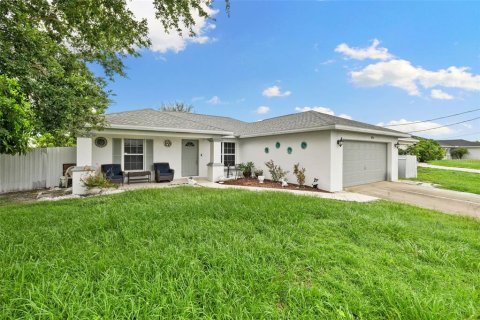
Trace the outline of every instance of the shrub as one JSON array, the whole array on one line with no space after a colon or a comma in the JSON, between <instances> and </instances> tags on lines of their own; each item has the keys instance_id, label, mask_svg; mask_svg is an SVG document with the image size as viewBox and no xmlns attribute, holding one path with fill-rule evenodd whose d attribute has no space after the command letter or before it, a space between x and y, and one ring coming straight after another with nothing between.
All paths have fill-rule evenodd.
<instances>
[{"instance_id":1,"label":"shrub","mask_svg":"<svg viewBox=\"0 0 480 320\"><path fill-rule=\"evenodd\" d=\"M450 154L453 159L462 159L464 155L468 154L469 153L468 149L464 148L454 148L450 150Z\"/></svg>"},{"instance_id":2,"label":"shrub","mask_svg":"<svg viewBox=\"0 0 480 320\"><path fill-rule=\"evenodd\" d=\"M444 158L445 154L445 150L441 148L441 147L437 141L431 139L417 138L419 141L417 144L409 146L407 149L407 154L413 155L417 156L418 161L425 162L435 160L440 160Z\"/></svg>"},{"instance_id":3,"label":"shrub","mask_svg":"<svg viewBox=\"0 0 480 320\"><path fill-rule=\"evenodd\" d=\"M299 187L303 188L305 183L305 173L306 169L304 168L300 168L300 167L299 163L298 163L294 165L294 169L293 172L297 179L297 180Z\"/></svg>"},{"instance_id":4,"label":"shrub","mask_svg":"<svg viewBox=\"0 0 480 320\"><path fill-rule=\"evenodd\" d=\"M102 189L107 188L118 188L118 185L113 183L106 178L103 174L94 174L96 175L91 175L84 179L82 179L82 181L87 189L100 188Z\"/></svg>"},{"instance_id":5,"label":"shrub","mask_svg":"<svg viewBox=\"0 0 480 320\"><path fill-rule=\"evenodd\" d=\"M284 179L288 173L288 171L284 171L280 166L274 164L273 160L271 160L265 163L265 164L269 170L269 172L273 181L276 182L280 181L283 177Z\"/></svg>"},{"instance_id":6,"label":"shrub","mask_svg":"<svg viewBox=\"0 0 480 320\"><path fill-rule=\"evenodd\" d=\"M263 170L259 169L258 169L254 171L255 176L258 178L259 176L263 176Z\"/></svg>"},{"instance_id":7,"label":"shrub","mask_svg":"<svg viewBox=\"0 0 480 320\"><path fill-rule=\"evenodd\" d=\"M239 166L239 168L242 172L245 178L251 177L253 171L255 166L253 162L249 161L251 162L244 163L240 163Z\"/></svg>"}]
</instances>

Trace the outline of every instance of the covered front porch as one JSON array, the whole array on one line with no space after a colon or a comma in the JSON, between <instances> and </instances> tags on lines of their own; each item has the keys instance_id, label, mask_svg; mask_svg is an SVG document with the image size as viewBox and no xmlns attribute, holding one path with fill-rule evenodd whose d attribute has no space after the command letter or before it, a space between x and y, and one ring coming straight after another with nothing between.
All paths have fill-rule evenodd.
<instances>
[{"instance_id":1,"label":"covered front porch","mask_svg":"<svg viewBox=\"0 0 480 320\"><path fill-rule=\"evenodd\" d=\"M207 135L203 134L154 132L105 130L101 132L96 132L90 137L77 137L77 172L82 172L82 168L97 170L103 165L112 164L118 165L125 174L124 183L128 184L127 173L150 173L151 182L155 182L154 163L167 163L174 172L173 181L184 181L189 177L211 181L218 181L220 177L224 175L224 168L221 151L222 143L222 137L218 135ZM75 174L74 181L80 182L80 173Z\"/></svg>"}]
</instances>

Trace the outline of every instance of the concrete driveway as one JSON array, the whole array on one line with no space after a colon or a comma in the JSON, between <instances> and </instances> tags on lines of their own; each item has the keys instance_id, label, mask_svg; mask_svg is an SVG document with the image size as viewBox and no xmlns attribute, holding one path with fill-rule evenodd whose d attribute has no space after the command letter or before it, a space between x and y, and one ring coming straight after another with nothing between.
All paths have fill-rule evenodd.
<instances>
[{"instance_id":1,"label":"concrete driveway","mask_svg":"<svg viewBox=\"0 0 480 320\"><path fill-rule=\"evenodd\" d=\"M480 218L480 195L436 188L429 185L420 185L411 183L397 182L378 182L375 183L351 187L346 190L352 192L368 195L397 202L405 203L425 208L432 209L446 213L452 214L463 215Z\"/></svg>"}]
</instances>

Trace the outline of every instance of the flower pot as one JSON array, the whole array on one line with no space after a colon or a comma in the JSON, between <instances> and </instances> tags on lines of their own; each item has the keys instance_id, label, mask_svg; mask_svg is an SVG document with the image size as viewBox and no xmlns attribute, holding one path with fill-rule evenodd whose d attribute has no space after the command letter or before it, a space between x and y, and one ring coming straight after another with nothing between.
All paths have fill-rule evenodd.
<instances>
[{"instance_id":1,"label":"flower pot","mask_svg":"<svg viewBox=\"0 0 480 320\"><path fill-rule=\"evenodd\" d=\"M259 183L264 183L265 176L258 176L258 179Z\"/></svg>"}]
</instances>

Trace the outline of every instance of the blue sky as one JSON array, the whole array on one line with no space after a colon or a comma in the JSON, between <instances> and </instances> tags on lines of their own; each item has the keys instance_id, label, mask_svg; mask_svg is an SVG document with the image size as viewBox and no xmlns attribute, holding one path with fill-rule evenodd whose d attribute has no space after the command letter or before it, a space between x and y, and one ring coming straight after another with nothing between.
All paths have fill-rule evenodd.
<instances>
[{"instance_id":1,"label":"blue sky","mask_svg":"<svg viewBox=\"0 0 480 320\"><path fill-rule=\"evenodd\" d=\"M312 109L375 124L394 124L434 118L480 107L480 2L390 2L270 1L238 1L232 0L230 17L226 17L221 0L216 2L215 21L199 21L197 29L199 37L195 39L165 34L153 19L149 19L153 48L143 52L142 57L126 59L128 78L119 78L108 86L115 94L109 112L146 108L156 108L169 101L183 101L194 106L195 112L229 116L248 121L252 121ZM461 125L427 131L422 135L440 138L459 137L469 139L480 139L480 119ZM406 131L427 129L480 116L479 112L437 121L397 127ZM132 9L137 16L150 17L149 1L132 1Z\"/></svg>"}]
</instances>

